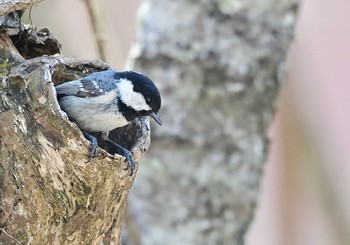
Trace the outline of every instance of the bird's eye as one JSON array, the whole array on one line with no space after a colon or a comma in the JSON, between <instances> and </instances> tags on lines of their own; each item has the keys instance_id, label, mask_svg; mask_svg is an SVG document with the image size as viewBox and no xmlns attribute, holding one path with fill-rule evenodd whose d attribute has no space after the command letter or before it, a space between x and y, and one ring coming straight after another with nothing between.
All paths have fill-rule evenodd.
<instances>
[{"instance_id":1,"label":"bird's eye","mask_svg":"<svg viewBox=\"0 0 350 245\"><path fill-rule=\"evenodd\" d=\"M146 101L148 103L150 103L151 99L149 98L147 98Z\"/></svg>"}]
</instances>

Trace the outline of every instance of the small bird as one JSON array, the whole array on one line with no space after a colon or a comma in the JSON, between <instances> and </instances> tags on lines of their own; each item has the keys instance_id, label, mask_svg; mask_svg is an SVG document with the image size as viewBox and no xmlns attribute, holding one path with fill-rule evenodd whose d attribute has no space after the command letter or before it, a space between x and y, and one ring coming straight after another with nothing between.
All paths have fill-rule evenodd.
<instances>
[{"instance_id":1,"label":"small bird","mask_svg":"<svg viewBox=\"0 0 350 245\"><path fill-rule=\"evenodd\" d=\"M126 158L132 175L135 168L135 162L130 152L108 138L109 131L126 125L130 122L139 117L146 116L151 116L159 125L163 125L158 112L161 106L161 99L159 91L152 80L145 75L132 71L126 71L120 72L111 69L106 71L96 72L78 80L70 81L56 86L57 98L62 110L66 112L70 120L76 123L82 131L84 135L92 144L92 148L90 152L90 158L96 156L98 146L97 139L89 133L92 132L102 132L102 139L109 142L116 148L116 152Z\"/></svg>"}]
</instances>

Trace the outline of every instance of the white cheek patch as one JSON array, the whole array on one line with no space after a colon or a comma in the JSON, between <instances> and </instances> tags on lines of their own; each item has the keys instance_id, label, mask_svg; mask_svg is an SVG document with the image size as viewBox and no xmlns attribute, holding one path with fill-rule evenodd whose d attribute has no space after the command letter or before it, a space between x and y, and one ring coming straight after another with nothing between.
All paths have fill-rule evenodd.
<instances>
[{"instance_id":1,"label":"white cheek patch","mask_svg":"<svg viewBox=\"0 0 350 245\"><path fill-rule=\"evenodd\" d=\"M121 81L117 84L121 100L129 107L133 108L134 110L139 111L144 110L149 111L151 110L150 106L146 103L144 96L140 93L134 91L133 89L133 85L130 80L125 79L121 79Z\"/></svg>"}]
</instances>

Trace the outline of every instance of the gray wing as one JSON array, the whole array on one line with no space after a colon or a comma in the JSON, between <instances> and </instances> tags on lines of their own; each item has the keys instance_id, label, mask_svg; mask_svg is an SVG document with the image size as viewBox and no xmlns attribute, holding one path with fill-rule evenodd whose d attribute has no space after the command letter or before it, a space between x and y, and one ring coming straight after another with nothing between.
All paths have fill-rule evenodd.
<instances>
[{"instance_id":1,"label":"gray wing","mask_svg":"<svg viewBox=\"0 0 350 245\"><path fill-rule=\"evenodd\" d=\"M56 88L56 92L58 96L63 96L72 95L80 97L93 97L97 96L102 95L112 90L116 89L117 83L120 81L116 77L118 71L112 70L105 70L107 71L97 72L93 73L83 78L76 80L70 81L59 85L54 88Z\"/></svg>"}]
</instances>

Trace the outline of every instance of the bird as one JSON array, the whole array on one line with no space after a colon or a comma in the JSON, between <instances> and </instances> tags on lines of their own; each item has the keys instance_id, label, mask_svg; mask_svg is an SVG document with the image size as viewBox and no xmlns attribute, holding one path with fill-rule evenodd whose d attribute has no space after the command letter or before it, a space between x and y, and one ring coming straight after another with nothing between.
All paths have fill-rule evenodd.
<instances>
[{"instance_id":1,"label":"bird","mask_svg":"<svg viewBox=\"0 0 350 245\"><path fill-rule=\"evenodd\" d=\"M89 155L91 159L97 155L98 142L96 138L89 133L101 133L102 139L112 144L116 152L126 158L132 175L135 169L136 164L129 150L126 149L108 138L109 131L126 125L138 117L151 116L159 125L163 125L159 113L161 105L161 97L158 89L152 80L148 77L142 74L132 70L124 71L117 71L113 69L109 69L104 71L95 72L85 77L75 80L63 83L55 87L57 95L58 102L62 110L67 114L69 119L75 123L83 133L84 137L90 141L92 145Z\"/></svg>"}]
</instances>

